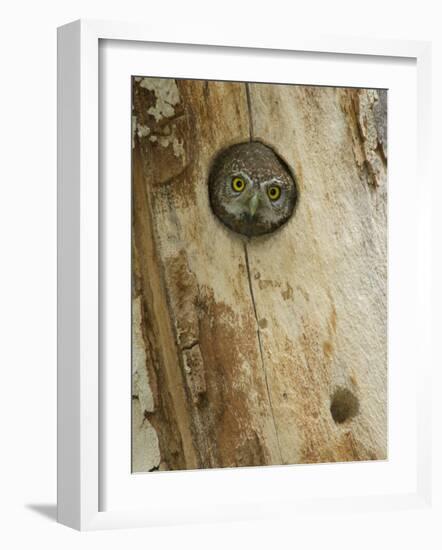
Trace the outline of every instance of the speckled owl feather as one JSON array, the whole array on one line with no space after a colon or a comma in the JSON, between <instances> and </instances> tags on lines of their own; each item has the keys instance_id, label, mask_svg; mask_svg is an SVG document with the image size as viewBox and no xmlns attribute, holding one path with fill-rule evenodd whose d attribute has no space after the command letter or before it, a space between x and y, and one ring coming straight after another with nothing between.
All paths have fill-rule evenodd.
<instances>
[{"instance_id":1,"label":"speckled owl feather","mask_svg":"<svg viewBox=\"0 0 442 550\"><path fill-rule=\"evenodd\" d=\"M288 221L292 214L297 201L298 195L295 179L285 162L269 147L259 142L247 142L234 145L219 153L212 164L209 179L209 197L211 208L220 221L235 232L251 237L271 233Z\"/></svg>"}]
</instances>

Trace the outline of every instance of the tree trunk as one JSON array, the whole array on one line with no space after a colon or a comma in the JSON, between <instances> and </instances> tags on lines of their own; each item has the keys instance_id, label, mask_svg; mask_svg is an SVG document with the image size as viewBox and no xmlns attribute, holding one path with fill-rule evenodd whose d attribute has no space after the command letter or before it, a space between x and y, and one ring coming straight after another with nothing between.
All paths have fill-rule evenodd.
<instances>
[{"instance_id":1,"label":"tree trunk","mask_svg":"<svg viewBox=\"0 0 442 550\"><path fill-rule=\"evenodd\" d=\"M387 192L386 91L148 78L133 80L133 471L139 471L383 459L387 457ZM300 197L292 219L278 231L264 237L246 239L224 227L210 210L207 182L211 161L222 148L252 139L269 144L294 170Z\"/></svg>"}]
</instances>

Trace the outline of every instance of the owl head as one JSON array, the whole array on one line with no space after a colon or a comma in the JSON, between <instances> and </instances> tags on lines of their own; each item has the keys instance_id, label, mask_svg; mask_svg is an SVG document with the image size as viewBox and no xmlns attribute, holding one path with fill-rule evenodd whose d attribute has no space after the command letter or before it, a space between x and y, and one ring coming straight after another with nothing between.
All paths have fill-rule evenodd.
<instances>
[{"instance_id":1,"label":"owl head","mask_svg":"<svg viewBox=\"0 0 442 550\"><path fill-rule=\"evenodd\" d=\"M209 197L211 208L220 221L232 230L236 232L250 237L263 235L274 231L288 221L293 212L298 196L295 180L285 162L269 147L259 142L248 142L234 145L224 150L218 154L213 163L209 178Z\"/></svg>"}]
</instances>

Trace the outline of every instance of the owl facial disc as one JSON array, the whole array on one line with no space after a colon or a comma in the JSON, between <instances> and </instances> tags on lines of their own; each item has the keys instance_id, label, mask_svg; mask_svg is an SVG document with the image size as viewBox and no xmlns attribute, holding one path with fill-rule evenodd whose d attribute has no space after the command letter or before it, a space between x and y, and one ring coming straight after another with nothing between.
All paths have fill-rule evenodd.
<instances>
[{"instance_id":1,"label":"owl facial disc","mask_svg":"<svg viewBox=\"0 0 442 550\"><path fill-rule=\"evenodd\" d=\"M269 147L259 142L247 142L234 145L220 152L214 160L209 177L209 199L212 210L219 220L230 229L236 232L250 237L263 235L273 232L287 222L293 213L297 201L298 195L295 179L285 162Z\"/></svg>"}]
</instances>

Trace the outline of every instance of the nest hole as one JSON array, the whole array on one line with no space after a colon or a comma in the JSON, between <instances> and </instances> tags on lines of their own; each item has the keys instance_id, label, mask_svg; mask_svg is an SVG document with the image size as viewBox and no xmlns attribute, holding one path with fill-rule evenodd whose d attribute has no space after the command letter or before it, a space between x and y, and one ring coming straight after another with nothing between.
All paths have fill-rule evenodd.
<instances>
[{"instance_id":1,"label":"nest hole","mask_svg":"<svg viewBox=\"0 0 442 550\"><path fill-rule=\"evenodd\" d=\"M337 388L331 399L330 412L335 423L340 424L356 416L359 412L360 407L359 400L351 391L346 388Z\"/></svg>"}]
</instances>

